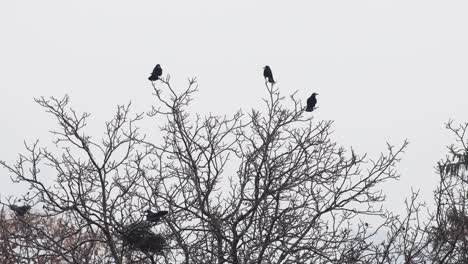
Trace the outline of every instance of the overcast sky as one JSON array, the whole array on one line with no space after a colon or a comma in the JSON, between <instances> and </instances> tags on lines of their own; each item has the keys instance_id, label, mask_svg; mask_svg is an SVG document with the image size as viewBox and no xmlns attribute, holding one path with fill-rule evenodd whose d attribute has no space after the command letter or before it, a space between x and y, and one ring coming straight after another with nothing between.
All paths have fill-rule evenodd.
<instances>
[{"instance_id":1,"label":"overcast sky","mask_svg":"<svg viewBox=\"0 0 468 264\"><path fill-rule=\"evenodd\" d=\"M375 157L384 150L386 141L399 146L406 137L411 143L399 167L402 177L400 182L386 186L390 201L396 205L410 192L410 188L422 189L423 198L430 199L437 178L434 169L437 161L445 156L445 146L455 141L443 126L450 119L460 122L468 122L468 1L381 1L377 0L359 1L102 1L40 1L0 0L0 123L2 127L0 141L0 160L13 161L23 149L23 140L30 142L39 138L46 146L51 137L48 133L55 121L33 102L33 97L70 95L72 106L77 110L92 113L90 132L97 137L103 134L103 121L110 119L117 105L132 101L136 111L147 111L152 103L150 82L146 79L156 63L161 63L165 74L170 73L175 86L184 86L188 77L198 77L200 87L192 110L201 113L230 114L241 108L248 110L259 105L265 92L262 70L263 65L271 65L278 86L285 96L297 90L305 99L313 92L319 93L318 109L314 114L316 119L334 120L334 136L340 144ZM21 190L10 183L7 171L0 169L0 194L7 195Z\"/></svg>"}]
</instances>

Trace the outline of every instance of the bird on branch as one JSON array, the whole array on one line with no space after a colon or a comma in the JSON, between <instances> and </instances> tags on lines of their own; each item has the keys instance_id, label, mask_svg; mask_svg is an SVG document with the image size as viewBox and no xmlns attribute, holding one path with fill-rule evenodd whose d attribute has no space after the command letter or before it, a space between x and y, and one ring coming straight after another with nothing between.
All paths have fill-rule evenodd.
<instances>
[{"instance_id":1,"label":"bird on branch","mask_svg":"<svg viewBox=\"0 0 468 264\"><path fill-rule=\"evenodd\" d=\"M31 208L31 206L27 205L20 206L14 205L9 205L10 209L19 217L23 217Z\"/></svg>"},{"instance_id":2,"label":"bird on branch","mask_svg":"<svg viewBox=\"0 0 468 264\"><path fill-rule=\"evenodd\" d=\"M264 69L263 75L267 82L269 82L273 84L275 83L271 69L269 66L265 66Z\"/></svg>"},{"instance_id":3,"label":"bird on branch","mask_svg":"<svg viewBox=\"0 0 468 264\"><path fill-rule=\"evenodd\" d=\"M318 95L317 93L313 93L307 100L307 107L305 111L310 112L312 112L314 109L317 102L316 94L317 95Z\"/></svg>"},{"instance_id":4,"label":"bird on branch","mask_svg":"<svg viewBox=\"0 0 468 264\"><path fill-rule=\"evenodd\" d=\"M153 211L149 210L150 209L146 210L147 216L147 221L155 223L160 221L162 219L160 218L164 216L169 213L167 212L169 211L165 211L151 212Z\"/></svg>"},{"instance_id":5,"label":"bird on branch","mask_svg":"<svg viewBox=\"0 0 468 264\"><path fill-rule=\"evenodd\" d=\"M161 64L157 64L153 70L150 77L149 76L148 80L153 81L157 81L162 74L162 69L160 65Z\"/></svg>"}]
</instances>

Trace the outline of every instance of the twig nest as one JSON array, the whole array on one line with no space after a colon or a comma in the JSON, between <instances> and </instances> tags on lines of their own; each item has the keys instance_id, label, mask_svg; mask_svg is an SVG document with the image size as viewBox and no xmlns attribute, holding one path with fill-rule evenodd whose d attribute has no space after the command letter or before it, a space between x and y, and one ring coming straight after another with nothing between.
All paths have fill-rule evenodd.
<instances>
[{"instance_id":1,"label":"twig nest","mask_svg":"<svg viewBox=\"0 0 468 264\"><path fill-rule=\"evenodd\" d=\"M138 250L144 252L149 252L158 254L162 254L162 252L165 247L166 243L166 239L162 235L154 233L151 229L152 225L151 223L143 222L137 222L129 225L125 227L122 233L122 237L123 241L129 245L130 249L134 250Z\"/></svg>"}]
</instances>

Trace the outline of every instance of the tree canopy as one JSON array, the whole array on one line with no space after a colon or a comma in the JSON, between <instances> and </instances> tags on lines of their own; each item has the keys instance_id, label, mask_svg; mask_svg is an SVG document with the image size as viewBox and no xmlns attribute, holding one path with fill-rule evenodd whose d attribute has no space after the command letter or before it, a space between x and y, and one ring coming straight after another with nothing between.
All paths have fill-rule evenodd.
<instances>
[{"instance_id":1,"label":"tree canopy","mask_svg":"<svg viewBox=\"0 0 468 264\"><path fill-rule=\"evenodd\" d=\"M27 183L30 190L28 194L3 200L2 204L9 205L21 201L33 207L21 217L7 212L4 206L0 216L1 261L14 262L41 260L58 263L283 263L460 263L467 260L466 168L468 151L465 135L468 124L455 129L451 122L447 127L457 135L457 146L451 146L448 158L439 163L440 186L435 192L435 210L417 201L417 192L407 198L405 215L396 215L383 207L385 184L398 179L397 164L408 143L404 142L397 146L390 145L376 158L343 148L332 139L333 121L315 120L314 114L306 112L304 102L294 95L284 98L275 83L266 83L264 108L237 112L229 116L189 114L188 108L198 88L196 80L192 78L185 89L173 88L167 75L152 83L154 105L148 113L132 113L131 104L118 106L114 117L105 124L104 136L98 138L88 134L86 127L90 114L78 112L71 108L69 98L37 98L36 102L58 122L51 132L54 148L34 142L26 145L25 153L20 155L16 163L0 162L14 181ZM142 121L157 123L159 141L151 141L140 125ZM153 208L165 214L155 216L145 212ZM421 216L424 209L430 210L429 216Z\"/></svg>"}]
</instances>

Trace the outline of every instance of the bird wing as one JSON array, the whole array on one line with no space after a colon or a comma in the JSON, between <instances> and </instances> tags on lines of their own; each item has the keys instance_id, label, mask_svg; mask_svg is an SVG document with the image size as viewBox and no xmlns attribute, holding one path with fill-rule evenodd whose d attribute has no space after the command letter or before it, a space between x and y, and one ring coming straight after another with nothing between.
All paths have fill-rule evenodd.
<instances>
[{"instance_id":1,"label":"bird wing","mask_svg":"<svg viewBox=\"0 0 468 264\"><path fill-rule=\"evenodd\" d=\"M155 214L156 217L161 217L169 213L167 212L169 211L160 211L156 213Z\"/></svg>"}]
</instances>

